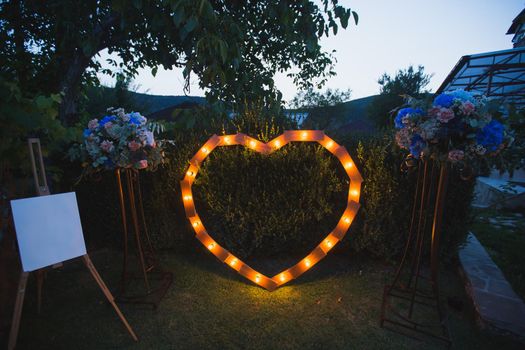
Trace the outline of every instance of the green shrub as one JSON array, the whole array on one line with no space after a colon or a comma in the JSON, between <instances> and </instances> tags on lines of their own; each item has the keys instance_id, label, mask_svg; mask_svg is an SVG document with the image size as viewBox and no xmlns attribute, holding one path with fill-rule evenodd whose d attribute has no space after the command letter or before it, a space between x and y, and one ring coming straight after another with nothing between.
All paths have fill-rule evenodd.
<instances>
[{"instance_id":1,"label":"green shrub","mask_svg":"<svg viewBox=\"0 0 525 350\"><path fill-rule=\"evenodd\" d=\"M275 256L285 252L299 255L308 252L334 227L345 205L348 180L337 160L316 144L293 143L268 156L262 155L240 147L218 148L206 160L193 187L197 209L210 233L224 246L240 256ZM407 236L416 179L414 174L405 174L399 170L405 156L392 145L390 134L371 138L352 139L350 135L345 139L337 137L337 141L345 145L356 163L364 179L361 200L361 207L348 234L338 247L338 251L357 252L388 260L396 259L402 251ZM155 173L142 172L141 176L146 214L151 236L156 247L182 250L195 249L194 233L185 216L181 198L180 183L189 160L213 132L188 131L184 133L177 132L171 146L167 148L168 163ZM79 189L79 205L85 209L83 220L90 241L120 236L119 210L113 174L106 174L104 181L83 183ZM442 241L443 250L448 256L453 255L454 249L464 238L474 182L461 180L453 169L450 179ZM260 132L251 134L266 140L282 132L282 128L260 124ZM100 223L101 216L110 218L113 226Z\"/></svg>"},{"instance_id":2,"label":"green shrub","mask_svg":"<svg viewBox=\"0 0 525 350\"><path fill-rule=\"evenodd\" d=\"M361 209L351 230L350 242L353 250L360 252L364 251L374 256L389 259L399 254L404 244L408 229L408 225L411 212L411 203L413 199L413 190L416 179L412 175L401 173L400 168L404 156L392 148L392 144L388 136L383 137L366 139L360 142L355 147L349 146L364 179L361 200Z\"/></svg>"},{"instance_id":3,"label":"green shrub","mask_svg":"<svg viewBox=\"0 0 525 350\"><path fill-rule=\"evenodd\" d=\"M319 145L309 144L290 144L269 155L263 155L242 147L216 149L202 168L193 187L199 213L208 229L216 239L241 257L261 254L265 256L293 252L307 252L322 240L335 226L346 205L348 183L340 165L332 156Z\"/></svg>"}]
</instances>

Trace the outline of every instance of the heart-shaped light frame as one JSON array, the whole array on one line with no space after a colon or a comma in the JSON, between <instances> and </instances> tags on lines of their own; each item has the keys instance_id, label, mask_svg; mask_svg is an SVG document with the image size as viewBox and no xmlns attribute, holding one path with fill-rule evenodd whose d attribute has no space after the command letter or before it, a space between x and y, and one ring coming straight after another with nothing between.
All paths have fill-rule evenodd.
<instances>
[{"instance_id":1,"label":"heart-shaped light frame","mask_svg":"<svg viewBox=\"0 0 525 350\"><path fill-rule=\"evenodd\" d=\"M293 130L285 132L267 143L261 142L242 133L221 136L213 135L197 152L190 161L190 165L181 183L182 197L186 214L196 234L197 239L220 260L254 283L270 291L274 290L280 286L298 277L326 256L327 252L333 248L346 234L359 208L359 200L362 178L352 159L344 146L339 145L322 131L316 130ZM222 247L208 234L195 209L192 192L192 185L200 166L211 152L217 147L226 146L241 145L264 154L270 154L290 142L317 142L339 159L345 169L350 181L347 206L334 230L327 235L308 255L293 266L280 272L271 278L253 269L234 255Z\"/></svg>"}]
</instances>

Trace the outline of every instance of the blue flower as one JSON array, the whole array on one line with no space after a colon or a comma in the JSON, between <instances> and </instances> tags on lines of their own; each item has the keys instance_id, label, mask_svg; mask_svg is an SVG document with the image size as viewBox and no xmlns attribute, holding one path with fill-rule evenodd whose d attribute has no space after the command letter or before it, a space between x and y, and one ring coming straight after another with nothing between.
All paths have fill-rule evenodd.
<instances>
[{"instance_id":1,"label":"blue flower","mask_svg":"<svg viewBox=\"0 0 525 350\"><path fill-rule=\"evenodd\" d=\"M85 130L84 128L83 135L86 138L92 134L92 131L90 129L86 128Z\"/></svg>"},{"instance_id":2,"label":"blue flower","mask_svg":"<svg viewBox=\"0 0 525 350\"><path fill-rule=\"evenodd\" d=\"M475 102L475 99L472 93L468 92L464 90L459 89L449 93L456 99L458 99L462 101L463 102L469 101L473 103Z\"/></svg>"},{"instance_id":3,"label":"blue flower","mask_svg":"<svg viewBox=\"0 0 525 350\"><path fill-rule=\"evenodd\" d=\"M102 119L99 121L99 125L102 126L104 126L106 123L111 122L117 119L116 118L116 117L112 115L110 116L106 116Z\"/></svg>"},{"instance_id":4,"label":"blue flower","mask_svg":"<svg viewBox=\"0 0 525 350\"><path fill-rule=\"evenodd\" d=\"M419 108L414 109L414 108L407 107L399 110L397 115L394 120L396 129L397 128L403 128L404 126L403 122L402 121L405 116L421 116L423 115L423 111Z\"/></svg>"},{"instance_id":5,"label":"blue flower","mask_svg":"<svg viewBox=\"0 0 525 350\"><path fill-rule=\"evenodd\" d=\"M139 119L139 118L136 117L132 115L133 116L130 116L129 124L130 122L130 124L141 125L141 123Z\"/></svg>"},{"instance_id":6,"label":"blue flower","mask_svg":"<svg viewBox=\"0 0 525 350\"><path fill-rule=\"evenodd\" d=\"M504 126L496 120L492 120L491 122L484 126L482 130L478 131L476 135L476 139L477 143L485 147L490 151L496 151L503 141Z\"/></svg>"},{"instance_id":7,"label":"blue flower","mask_svg":"<svg viewBox=\"0 0 525 350\"><path fill-rule=\"evenodd\" d=\"M422 152L426 147L427 145L425 141L419 134L415 134L411 139L411 143L409 148L410 152L414 157L414 158L419 159L420 156Z\"/></svg>"},{"instance_id":8,"label":"blue flower","mask_svg":"<svg viewBox=\"0 0 525 350\"><path fill-rule=\"evenodd\" d=\"M435 98L433 102L433 105L445 108L449 108L453 104L454 100L454 96L444 93L442 93Z\"/></svg>"}]
</instances>

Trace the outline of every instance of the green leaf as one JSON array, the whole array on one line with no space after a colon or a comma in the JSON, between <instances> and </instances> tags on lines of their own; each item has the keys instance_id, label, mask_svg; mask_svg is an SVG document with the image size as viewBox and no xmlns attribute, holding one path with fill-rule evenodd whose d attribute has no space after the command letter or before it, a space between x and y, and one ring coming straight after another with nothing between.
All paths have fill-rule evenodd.
<instances>
[{"instance_id":1,"label":"green leaf","mask_svg":"<svg viewBox=\"0 0 525 350\"><path fill-rule=\"evenodd\" d=\"M186 33L190 33L196 28L198 24L198 20L196 17L192 16L187 22L184 27L184 29L188 32Z\"/></svg>"},{"instance_id":2,"label":"green leaf","mask_svg":"<svg viewBox=\"0 0 525 350\"><path fill-rule=\"evenodd\" d=\"M350 11L346 12L340 17L340 22L342 27L346 29L348 25L348 21L350 16Z\"/></svg>"},{"instance_id":3,"label":"green leaf","mask_svg":"<svg viewBox=\"0 0 525 350\"><path fill-rule=\"evenodd\" d=\"M352 14L356 25L358 25L359 18L358 14L354 11L352 11Z\"/></svg>"},{"instance_id":4,"label":"green leaf","mask_svg":"<svg viewBox=\"0 0 525 350\"><path fill-rule=\"evenodd\" d=\"M207 0L201 0L199 7L199 15L201 16L205 15L206 16L211 16L213 13L213 8L209 1Z\"/></svg>"},{"instance_id":5,"label":"green leaf","mask_svg":"<svg viewBox=\"0 0 525 350\"><path fill-rule=\"evenodd\" d=\"M227 57L228 49L226 42L222 40L220 40L219 43L219 48L222 62L224 63L227 61Z\"/></svg>"},{"instance_id":6,"label":"green leaf","mask_svg":"<svg viewBox=\"0 0 525 350\"><path fill-rule=\"evenodd\" d=\"M184 8L181 8L181 9L175 12L173 16L173 21L174 23L177 27L180 26L185 16Z\"/></svg>"},{"instance_id":7,"label":"green leaf","mask_svg":"<svg viewBox=\"0 0 525 350\"><path fill-rule=\"evenodd\" d=\"M52 100L57 103L61 103L62 99L61 95L59 94L52 94L51 97Z\"/></svg>"},{"instance_id":8,"label":"green leaf","mask_svg":"<svg viewBox=\"0 0 525 350\"><path fill-rule=\"evenodd\" d=\"M36 96L35 103L38 109L46 109L50 107L52 103L52 101L44 96L42 95Z\"/></svg>"}]
</instances>

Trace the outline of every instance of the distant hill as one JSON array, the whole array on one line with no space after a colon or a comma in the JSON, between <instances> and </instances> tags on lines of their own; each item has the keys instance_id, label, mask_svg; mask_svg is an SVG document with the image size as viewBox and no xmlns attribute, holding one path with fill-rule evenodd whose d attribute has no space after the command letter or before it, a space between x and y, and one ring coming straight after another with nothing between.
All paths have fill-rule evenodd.
<instances>
[{"instance_id":1,"label":"distant hill","mask_svg":"<svg viewBox=\"0 0 525 350\"><path fill-rule=\"evenodd\" d=\"M319 127L328 130L336 130L348 132L362 132L369 133L375 131L375 125L368 117L368 108L377 95L352 100L338 105L314 108L310 110L304 110L309 114L304 121L304 127Z\"/></svg>"},{"instance_id":2,"label":"distant hill","mask_svg":"<svg viewBox=\"0 0 525 350\"><path fill-rule=\"evenodd\" d=\"M153 119L161 119L170 120L173 110L177 108L190 108L195 105L201 105L206 103L206 98L199 96L171 96L153 95L142 93L130 92L131 95L135 102L143 107L142 112ZM377 95L370 96L349 101L344 103L341 111L342 115L338 119L344 123L343 128L364 130L369 131L374 129L373 123L368 119L367 110L370 104Z\"/></svg>"},{"instance_id":3,"label":"distant hill","mask_svg":"<svg viewBox=\"0 0 525 350\"><path fill-rule=\"evenodd\" d=\"M367 110L370 104L377 95L369 96L349 101L344 103L345 107L344 113L346 118L348 121L353 120L357 120L368 119Z\"/></svg>"},{"instance_id":4,"label":"distant hill","mask_svg":"<svg viewBox=\"0 0 525 350\"><path fill-rule=\"evenodd\" d=\"M137 104L144 106L144 109L142 110L143 114L147 115L176 106L183 104L198 104L198 105L206 103L206 99L201 96L174 96L152 95L141 93L131 92L130 90L130 94Z\"/></svg>"}]
</instances>

